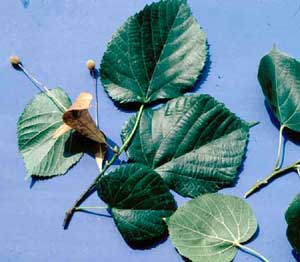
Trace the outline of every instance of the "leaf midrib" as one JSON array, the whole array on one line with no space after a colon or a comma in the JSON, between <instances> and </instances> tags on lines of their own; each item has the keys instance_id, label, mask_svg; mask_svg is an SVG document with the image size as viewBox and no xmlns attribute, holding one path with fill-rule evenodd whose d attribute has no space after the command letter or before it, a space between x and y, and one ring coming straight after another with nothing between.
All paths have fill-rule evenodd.
<instances>
[{"instance_id":1,"label":"leaf midrib","mask_svg":"<svg viewBox=\"0 0 300 262\"><path fill-rule=\"evenodd\" d=\"M184 3L181 0L180 7L179 5L178 10L170 28L169 32L163 47L158 58L157 63L156 63L152 73L150 81L147 89L146 96L146 102L149 102L147 101L151 96L149 98L149 92L150 88L152 85L153 77L155 74L162 55L163 54L168 42L170 36L170 32L172 31L174 24L177 19L178 15L179 14ZM159 27L160 29L160 26Z\"/></svg>"}]
</instances>

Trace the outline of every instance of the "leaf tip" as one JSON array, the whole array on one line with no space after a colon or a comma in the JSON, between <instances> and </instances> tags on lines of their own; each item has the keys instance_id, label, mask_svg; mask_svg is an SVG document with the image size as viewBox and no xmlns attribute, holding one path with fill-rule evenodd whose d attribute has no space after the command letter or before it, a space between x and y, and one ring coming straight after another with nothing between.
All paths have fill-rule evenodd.
<instances>
[{"instance_id":1,"label":"leaf tip","mask_svg":"<svg viewBox=\"0 0 300 262\"><path fill-rule=\"evenodd\" d=\"M249 128L255 127L255 126L260 124L260 121L253 121L249 123L248 122Z\"/></svg>"}]
</instances>

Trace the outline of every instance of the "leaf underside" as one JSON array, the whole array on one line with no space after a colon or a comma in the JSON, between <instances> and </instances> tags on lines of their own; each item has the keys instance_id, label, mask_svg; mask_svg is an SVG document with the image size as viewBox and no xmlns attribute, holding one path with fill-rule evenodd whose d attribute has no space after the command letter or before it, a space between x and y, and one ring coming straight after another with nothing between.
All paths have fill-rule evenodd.
<instances>
[{"instance_id":1,"label":"leaf underside","mask_svg":"<svg viewBox=\"0 0 300 262\"><path fill-rule=\"evenodd\" d=\"M71 154L73 144L77 141L72 141L72 135L70 131L57 138L53 138L55 131L63 124L62 117L63 114L52 99L44 93L40 93L26 106L18 122L18 146L24 160L27 172L27 176L45 177L49 177L66 174L67 170L80 160L82 153ZM57 88L50 91L52 96L56 97L64 107L68 108L72 104L67 94L61 88Z\"/></svg>"},{"instance_id":2,"label":"leaf underside","mask_svg":"<svg viewBox=\"0 0 300 262\"><path fill-rule=\"evenodd\" d=\"M201 194L215 192L221 188L232 185L237 178L238 170L242 163L247 144L249 129L249 125L233 114L220 103L208 95L191 95L193 96L180 97L170 101L159 109L154 110L150 109L145 110L140 121L139 127L127 151L128 156L130 160L147 165L161 175L170 188L183 196L195 197ZM121 133L123 142L128 137L136 120L136 115L127 122Z\"/></svg>"},{"instance_id":3,"label":"leaf underside","mask_svg":"<svg viewBox=\"0 0 300 262\"><path fill-rule=\"evenodd\" d=\"M237 252L237 245L248 241L255 233L257 229L257 221L249 205L241 199L233 196L228 196L220 194L206 194L190 201L186 203L181 207L170 217L166 220L172 242L181 255L195 262L229 262L233 260Z\"/></svg>"},{"instance_id":4,"label":"leaf underside","mask_svg":"<svg viewBox=\"0 0 300 262\"><path fill-rule=\"evenodd\" d=\"M287 210L285 216L286 221L288 225L287 232L286 232L288 240L295 251L295 252L299 254L300 248L300 194L298 194L294 199Z\"/></svg>"},{"instance_id":5,"label":"leaf underside","mask_svg":"<svg viewBox=\"0 0 300 262\"><path fill-rule=\"evenodd\" d=\"M167 232L166 225L162 219L171 215L176 209L176 203L168 188L160 176L151 169L146 166L139 164L131 164L121 166L102 178L97 185L98 196L109 205L115 222L125 241L132 247L146 247L152 245L163 237Z\"/></svg>"},{"instance_id":6,"label":"leaf underside","mask_svg":"<svg viewBox=\"0 0 300 262\"><path fill-rule=\"evenodd\" d=\"M267 101L272 111L279 122L289 128L295 131L300 131L300 62L279 51L279 50L274 47L267 55L262 58L259 67L258 78Z\"/></svg>"},{"instance_id":7,"label":"leaf underside","mask_svg":"<svg viewBox=\"0 0 300 262\"><path fill-rule=\"evenodd\" d=\"M178 97L193 86L205 64L207 54L206 37L198 24L185 0L162 0L162 1L148 5L139 13L129 18L122 27L118 30L109 44L101 63L101 81L109 95L113 100L122 104L127 103L136 103L141 104L150 103L158 100Z\"/></svg>"}]
</instances>

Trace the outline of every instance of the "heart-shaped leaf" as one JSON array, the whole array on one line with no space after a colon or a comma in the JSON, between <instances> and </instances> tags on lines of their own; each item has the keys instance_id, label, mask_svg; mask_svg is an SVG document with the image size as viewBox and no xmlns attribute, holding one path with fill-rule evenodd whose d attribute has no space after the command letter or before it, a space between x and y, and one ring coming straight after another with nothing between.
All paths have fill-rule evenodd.
<instances>
[{"instance_id":1,"label":"heart-shaped leaf","mask_svg":"<svg viewBox=\"0 0 300 262\"><path fill-rule=\"evenodd\" d=\"M82 153L71 154L72 144L77 142L71 139L71 132L69 131L57 138L52 138L55 132L63 123L62 119L63 113L49 96L44 93L40 93L26 106L18 122L18 142L19 148L24 160L28 176L49 177L65 174L71 166L80 160ZM67 108L71 106L71 102L67 94L61 88L57 88L50 91L50 95L54 96L63 106Z\"/></svg>"},{"instance_id":2,"label":"heart-shaped leaf","mask_svg":"<svg viewBox=\"0 0 300 262\"><path fill-rule=\"evenodd\" d=\"M166 219L170 235L172 242L181 255L188 258L194 262L231 262L234 258L237 252L237 248L248 249L240 244L248 241L255 233L257 229L257 221L249 205L241 199L233 196L229 196L218 194L207 194L189 201L181 207L170 217Z\"/></svg>"},{"instance_id":3,"label":"heart-shaped leaf","mask_svg":"<svg viewBox=\"0 0 300 262\"><path fill-rule=\"evenodd\" d=\"M274 47L268 54L262 58L259 67L258 78L267 101L271 109L281 125L283 125L295 131L300 131L300 62L279 51L279 50Z\"/></svg>"},{"instance_id":4,"label":"heart-shaped leaf","mask_svg":"<svg viewBox=\"0 0 300 262\"><path fill-rule=\"evenodd\" d=\"M165 223L162 219L171 215L176 209L176 203L168 188L160 176L151 169L146 166L139 164L131 164L121 166L102 178L97 185L98 194L100 198L108 204L111 209L112 214L116 224L123 237L128 244L134 247L145 247L153 244L166 234L167 230Z\"/></svg>"},{"instance_id":5,"label":"heart-shaped leaf","mask_svg":"<svg viewBox=\"0 0 300 262\"><path fill-rule=\"evenodd\" d=\"M207 53L206 38L192 14L190 9L185 0L162 0L145 7L140 13L129 18L126 22L117 32L109 44L107 50L104 55L101 66L101 79L105 89L113 100L122 103L135 103L144 104L163 99L173 98L179 96L193 86L205 64Z\"/></svg>"},{"instance_id":6,"label":"heart-shaped leaf","mask_svg":"<svg viewBox=\"0 0 300 262\"><path fill-rule=\"evenodd\" d=\"M288 225L287 232L287 237L295 252L299 254L300 248L300 194L298 194L289 206L287 210L285 215L286 221Z\"/></svg>"},{"instance_id":7,"label":"heart-shaped leaf","mask_svg":"<svg viewBox=\"0 0 300 262\"><path fill-rule=\"evenodd\" d=\"M164 106L156 110L146 109L141 118L139 127L127 151L129 158L134 161L148 166L160 174L169 186L172 189L184 196L194 197L204 193L215 192L219 189L230 185L236 180L239 166L241 166L246 148L248 137L249 125L233 114L221 104L208 95L192 95L171 100ZM127 123L122 132L122 138L124 142L129 135L135 122L136 116L133 116Z\"/></svg>"}]
</instances>

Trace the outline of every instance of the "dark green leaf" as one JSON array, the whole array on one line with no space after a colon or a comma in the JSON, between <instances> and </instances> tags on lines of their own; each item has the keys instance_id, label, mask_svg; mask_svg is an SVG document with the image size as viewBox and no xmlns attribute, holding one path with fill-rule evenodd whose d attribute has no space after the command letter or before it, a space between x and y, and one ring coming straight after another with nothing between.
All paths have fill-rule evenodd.
<instances>
[{"instance_id":1,"label":"dark green leaf","mask_svg":"<svg viewBox=\"0 0 300 262\"><path fill-rule=\"evenodd\" d=\"M143 11L129 18L126 22L117 32L109 44L107 50L104 55L101 66L101 79L106 91L113 100L122 103L129 103L131 102L143 104L148 103L162 99L173 98L179 96L193 86L205 64L207 51L205 34L201 30L194 17L192 16L191 11L185 0L163 0L145 7Z\"/></svg>"},{"instance_id":2,"label":"dark green leaf","mask_svg":"<svg viewBox=\"0 0 300 262\"><path fill-rule=\"evenodd\" d=\"M49 177L61 175L67 172L69 168L77 162L81 158L82 154L80 153L74 154L70 153L72 146L71 132L69 131L63 135L57 138L53 138L55 131L63 124L62 117L63 113L51 99L44 93L40 93L26 106L18 122L18 142L19 148L24 160L28 176ZM67 108L71 106L71 102L67 94L61 88L57 88L50 91L52 95L61 102L61 104Z\"/></svg>"},{"instance_id":3,"label":"dark green leaf","mask_svg":"<svg viewBox=\"0 0 300 262\"><path fill-rule=\"evenodd\" d=\"M300 62L279 51L279 50L274 47L269 53L261 59L259 69L258 78L267 101L274 114L280 123L281 124L295 131L300 131Z\"/></svg>"},{"instance_id":4,"label":"dark green leaf","mask_svg":"<svg viewBox=\"0 0 300 262\"><path fill-rule=\"evenodd\" d=\"M126 242L130 245L136 247L144 247L153 244L167 233L166 226L162 219L171 215L176 209L176 203L168 188L160 176L151 169L141 164L131 164L121 166L102 178L97 186L98 194L102 200L108 204L111 209L113 217L118 228Z\"/></svg>"},{"instance_id":5,"label":"dark green leaf","mask_svg":"<svg viewBox=\"0 0 300 262\"><path fill-rule=\"evenodd\" d=\"M287 235L288 239L294 250L298 253L299 253L300 247L300 194L298 194L294 199L287 210L285 215L286 221L288 225L287 231Z\"/></svg>"},{"instance_id":6,"label":"dark green leaf","mask_svg":"<svg viewBox=\"0 0 300 262\"><path fill-rule=\"evenodd\" d=\"M204 193L215 192L219 189L232 184L237 178L238 169L242 163L248 139L249 125L240 119L232 113L221 104L208 95L191 95L193 96L182 97L169 101L166 105L161 108L156 110L146 109L141 119L139 127L127 152L130 159L137 162L147 165L159 173L169 186L181 195L194 197ZM132 117L122 131L122 139L125 141L132 129L136 117Z\"/></svg>"},{"instance_id":7,"label":"dark green leaf","mask_svg":"<svg viewBox=\"0 0 300 262\"><path fill-rule=\"evenodd\" d=\"M237 252L237 248L244 248L241 244L249 240L255 233L257 229L257 221L249 205L241 199L233 196L229 196L218 194L207 194L189 201L181 207L170 217L166 219L171 239L174 245L180 254L190 259L194 262L229 262L233 260Z\"/></svg>"}]
</instances>

